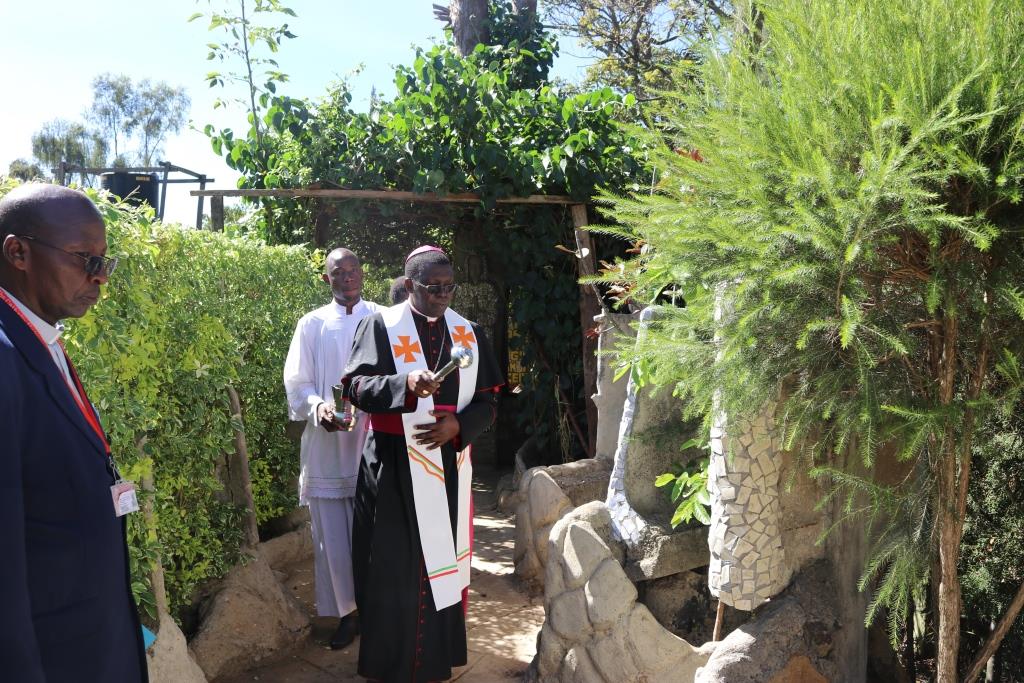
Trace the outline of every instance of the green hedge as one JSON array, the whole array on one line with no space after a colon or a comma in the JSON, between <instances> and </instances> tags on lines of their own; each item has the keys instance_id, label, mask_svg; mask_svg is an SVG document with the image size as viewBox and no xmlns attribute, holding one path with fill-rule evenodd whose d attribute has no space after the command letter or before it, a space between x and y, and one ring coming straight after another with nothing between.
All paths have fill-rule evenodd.
<instances>
[{"instance_id":1,"label":"green hedge","mask_svg":"<svg viewBox=\"0 0 1024 683\"><path fill-rule=\"evenodd\" d=\"M160 551L172 611L188 603L200 582L223 575L238 559L242 530L239 512L228 502L217 472L218 463L234 446L226 388L231 383L241 396L258 520L263 522L295 507L298 446L286 438L287 411L282 382L283 362L298 317L329 300L329 291L319 277L323 255L300 247L270 246L254 239L186 229L154 222L151 212L113 204L95 193L89 193L105 217L110 253L122 259L101 300L84 318L68 322L67 345L108 432L125 476L138 480L151 471L155 485L156 528L146 529L140 515L132 515L129 530L136 598L152 613L152 594L147 584L148 562ZM368 275L368 294L379 298L386 289L387 279ZM0 196L13 185L0 185Z\"/></svg>"}]
</instances>

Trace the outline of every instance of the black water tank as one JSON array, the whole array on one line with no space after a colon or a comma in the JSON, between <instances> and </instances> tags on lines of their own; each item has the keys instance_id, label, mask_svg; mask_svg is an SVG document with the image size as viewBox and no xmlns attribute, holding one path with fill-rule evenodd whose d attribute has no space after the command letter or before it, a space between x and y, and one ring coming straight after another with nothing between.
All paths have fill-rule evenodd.
<instances>
[{"instance_id":1,"label":"black water tank","mask_svg":"<svg viewBox=\"0 0 1024 683\"><path fill-rule=\"evenodd\" d=\"M101 174L101 187L116 196L136 206L146 204L158 210L159 194L159 183L157 174L146 174L120 171Z\"/></svg>"}]
</instances>

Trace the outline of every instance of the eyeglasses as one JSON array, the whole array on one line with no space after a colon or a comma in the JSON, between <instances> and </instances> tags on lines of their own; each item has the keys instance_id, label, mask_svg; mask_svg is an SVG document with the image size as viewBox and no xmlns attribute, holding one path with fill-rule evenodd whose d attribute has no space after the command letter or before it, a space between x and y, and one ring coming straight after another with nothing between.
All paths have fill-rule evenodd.
<instances>
[{"instance_id":1,"label":"eyeglasses","mask_svg":"<svg viewBox=\"0 0 1024 683\"><path fill-rule=\"evenodd\" d=\"M110 277L116 269L118 259L84 253L69 251L40 239L36 237L25 235L12 235L15 237L32 241L41 245L76 257L82 259L85 263L85 270L88 276L95 276L102 274L106 277Z\"/></svg>"},{"instance_id":2,"label":"eyeglasses","mask_svg":"<svg viewBox=\"0 0 1024 683\"><path fill-rule=\"evenodd\" d=\"M434 285L427 285L414 280L412 281L414 285L424 289L429 294L433 296L448 295L453 293L457 289L457 284L453 283L444 285L432 284Z\"/></svg>"}]
</instances>

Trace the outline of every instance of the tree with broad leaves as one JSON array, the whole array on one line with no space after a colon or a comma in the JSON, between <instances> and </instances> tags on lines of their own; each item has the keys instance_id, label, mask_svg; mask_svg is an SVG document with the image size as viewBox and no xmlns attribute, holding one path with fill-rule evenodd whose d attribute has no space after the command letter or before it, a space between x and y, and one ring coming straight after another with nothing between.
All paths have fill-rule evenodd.
<instances>
[{"instance_id":1,"label":"tree with broad leaves","mask_svg":"<svg viewBox=\"0 0 1024 683\"><path fill-rule=\"evenodd\" d=\"M582 46L597 54L597 61L587 70L587 83L609 85L620 91L633 93L641 102L652 97L655 90L668 86L673 66L681 60L699 60L697 45L720 29L731 17L733 9L731 0L548 0L543 15L546 24L567 35L576 37Z\"/></svg>"}]
</instances>

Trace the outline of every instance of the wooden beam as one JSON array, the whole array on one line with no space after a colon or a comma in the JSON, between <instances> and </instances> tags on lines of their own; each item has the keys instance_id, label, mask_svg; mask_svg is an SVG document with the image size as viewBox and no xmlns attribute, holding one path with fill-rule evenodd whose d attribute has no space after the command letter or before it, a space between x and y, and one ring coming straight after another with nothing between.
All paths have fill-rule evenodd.
<instances>
[{"instance_id":1,"label":"wooden beam","mask_svg":"<svg viewBox=\"0 0 1024 683\"><path fill-rule=\"evenodd\" d=\"M595 324L594 318L603 310L599 292L593 284L580 284L580 307L582 338L582 358L584 381L584 391L588 428L588 442L585 446L589 457L593 457L596 452L597 417L598 413L593 397L597 392L597 337L587 333ZM577 259L580 278L596 274L596 266L592 237L585 227L589 224L586 204L573 204L571 209L577 246Z\"/></svg>"},{"instance_id":2,"label":"wooden beam","mask_svg":"<svg viewBox=\"0 0 1024 683\"><path fill-rule=\"evenodd\" d=\"M211 230L218 232L223 232L225 220L224 211L224 197L215 196L211 198Z\"/></svg>"},{"instance_id":3,"label":"wooden beam","mask_svg":"<svg viewBox=\"0 0 1024 683\"><path fill-rule=\"evenodd\" d=\"M315 189L293 188L295 189L245 189L223 190L194 190L190 192L191 196L253 197L300 198L316 198L342 200L353 199L398 201L432 203L476 203L482 201L480 195L473 193L463 193L442 195L392 190ZM578 200L559 195L531 195L526 197L513 197L497 199L496 203L503 204L568 205L579 204Z\"/></svg>"}]
</instances>

